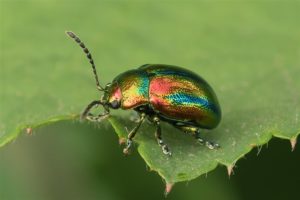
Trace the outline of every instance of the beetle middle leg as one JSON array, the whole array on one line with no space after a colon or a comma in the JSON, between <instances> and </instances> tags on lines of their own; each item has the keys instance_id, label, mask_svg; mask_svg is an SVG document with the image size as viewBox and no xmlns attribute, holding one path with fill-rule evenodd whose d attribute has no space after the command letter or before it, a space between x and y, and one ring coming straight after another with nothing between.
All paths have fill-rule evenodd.
<instances>
[{"instance_id":1,"label":"beetle middle leg","mask_svg":"<svg viewBox=\"0 0 300 200\"><path fill-rule=\"evenodd\" d=\"M211 149L216 149L220 147L220 145L214 142L209 141L204 139L204 138L201 137L200 130L198 127L183 125L175 125L175 127L180 129L184 131L185 132L191 132L194 136L196 140L197 140L199 144L204 145L208 148Z\"/></svg>"},{"instance_id":2,"label":"beetle middle leg","mask_svg":"<svg viewBox=\"0 0 300 200\"><path fill-rule=\"evenodd\" d=\"M161 131L160 120L159 118L155 116L153 119L152 119L156 126L155 136L159 145L160 146L162 150L165 155L171 156L172 154L167 145L168 144L165 144L163 140L161 135L162 135Z\"/></svg>"},{"instance_id":3,"label":"beetle middle leg","mask_svg":"<svg viewBox=\"0 0 300 200\"><path fill-rule=\"evenodd\" d=\"M133 139L137 132L139 128L143 122L145 118L145 114L143 113L141 113L140 118L138 123L129 133L127 139L126 146L123 150L124 155L125 154L128 154L133 142Z\"/></svg>"}]
</instances>

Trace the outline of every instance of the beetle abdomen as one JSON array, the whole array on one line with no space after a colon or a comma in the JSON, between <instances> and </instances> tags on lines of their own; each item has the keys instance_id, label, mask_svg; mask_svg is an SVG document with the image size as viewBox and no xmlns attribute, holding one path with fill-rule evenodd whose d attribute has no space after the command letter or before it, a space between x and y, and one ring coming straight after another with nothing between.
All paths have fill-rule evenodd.
<instances>
[{"instance_id":1,"label":"beetle abdomen","mask_svg":"<svg viewBox=\"0 0 300 200\"><path fill-rule=\"evenodd\" d=\"M219 124L221 117L221 112L217 98L213 91L206 81L194 73L182 68L165 65L149 65L142 68L144 70L148 73L150 82L149 85L149 97L150 103L154 110L168 118L177 121L192 121L194 122L203 128L214 128Z\"/></svg>"}]
</instances>

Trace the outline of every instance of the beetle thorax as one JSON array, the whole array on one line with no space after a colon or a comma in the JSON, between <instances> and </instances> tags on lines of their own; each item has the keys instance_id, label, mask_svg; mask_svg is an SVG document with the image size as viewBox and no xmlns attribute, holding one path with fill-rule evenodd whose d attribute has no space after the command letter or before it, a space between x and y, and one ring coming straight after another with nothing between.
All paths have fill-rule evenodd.
<instances>
[{"instance_id":1,"label":"beetle thorax","mask_svg":"<svg viewBox=\"0 0 300 200\"><path fill-rule=\"evenodd\" d=\"M111 108L116 109L120 107L122 99L122 95L121 88L117 85L119 84L114 83L113 84L112 83L108 89L107 87L107 91L106 91L104 96L103 99Z\"/></svg>"},{"instance_id":2,"label":"beetle thorax","mask_svg":"<svg viewBox=\"0 0 300 200\"><path fill-rule=\"evenodd\" d=\"M110 103L114 101L121 101L122 99L122 95L120 87L117 87L113 89L109 96L109 98L108 102Z\"/></svg>"}]
</instances>

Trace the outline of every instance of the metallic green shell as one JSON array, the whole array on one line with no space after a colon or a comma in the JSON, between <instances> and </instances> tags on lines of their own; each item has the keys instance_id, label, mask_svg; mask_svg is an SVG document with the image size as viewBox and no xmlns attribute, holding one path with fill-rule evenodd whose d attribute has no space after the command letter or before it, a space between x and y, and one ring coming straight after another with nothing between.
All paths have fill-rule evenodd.
<instances>
[{"instance_id":1,"label":"metallic green shell","mask_svg":"<svg viewBox=\"0 0 300 200\"><path fill-rule=\"evenodd\" d=\"M139 69L147 72L150 82L149 89L150 105L152 105L153 109L160 113L167 118L179 121L191 121L204 128L213 128L217 126L221 119L221 110L216 96L213 90L207 82L198 75L186 69L174 66L157 64L155 65L145 65L139 68Z\"/></svg>"}]
</instances>

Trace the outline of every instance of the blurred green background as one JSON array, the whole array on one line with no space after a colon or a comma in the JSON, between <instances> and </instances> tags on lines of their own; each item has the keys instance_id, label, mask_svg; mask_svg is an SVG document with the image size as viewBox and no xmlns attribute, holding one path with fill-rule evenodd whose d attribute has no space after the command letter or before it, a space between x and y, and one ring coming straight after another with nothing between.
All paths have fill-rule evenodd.
<instances>
[{"instance_id":1,"label":"blurred green background","mask_svg":"<svg viewBox=\"0 0 300 200\"><path fill-rule=\"evenodd\" d=\"M13 69L16 74L16 81L21 81L21 76L33 77L31 84L36 76L51 76L52 71L64 67L70 67L70 74L65 77L66 81L63 86L58 82L45 83L74 90L74 82L79 78L84 79L94 87L90 70L79 51L71 51L69 47L75 47L64 34L64 30L72 30L84 40L94 55L102 83L106 83L119 73L125 70L146 63L165 63L194 68L199 63L215 68L224 60L224 65L235 67L236 62L261 65L272 59L270 55L285 52L287 56L295 54L295 46L290 46L294 42L280 36L294 35L300 33L288 30L298 30L300 3L295 1L217 1L213 2L179 1L68 1L8 1L0 0L1 24L1 57L13 66L39 66L36 72L24 70L24 74L18 74L17 68ZM106 130L100 130L92 125L75 122L63 122L35 130L32 136L24 136L6 147L0 150L0 200L81 199L163 199L164 181L154 172L149 172L143 160L135 153L128 157L124 157L116 136L108 124ZM220 166L214 171L191 182L176 184L168 199L288 199L297 198L300 175L299 147L291 154L289 142L276 139L261 150L255 150L237 163L234 176L229 179L225 167ZM207 73L202 75L214 83L215 75ZM78 104L85 105L87 97L78 100ZM26 93L26 83L21 83L19 87ZM87 70L78 71L75 66L80 65ZM221 79L229 75L225 73L216 75ZM5 82L5 77L1 76L1 90ZM263 50L266 44L272 46L266 49L271 53ZM201 47L195 52L195 46ZM75 85L80 93L81 88ZM55 95L66 95L57 92Z\"/></svg>"}]
</instances>

